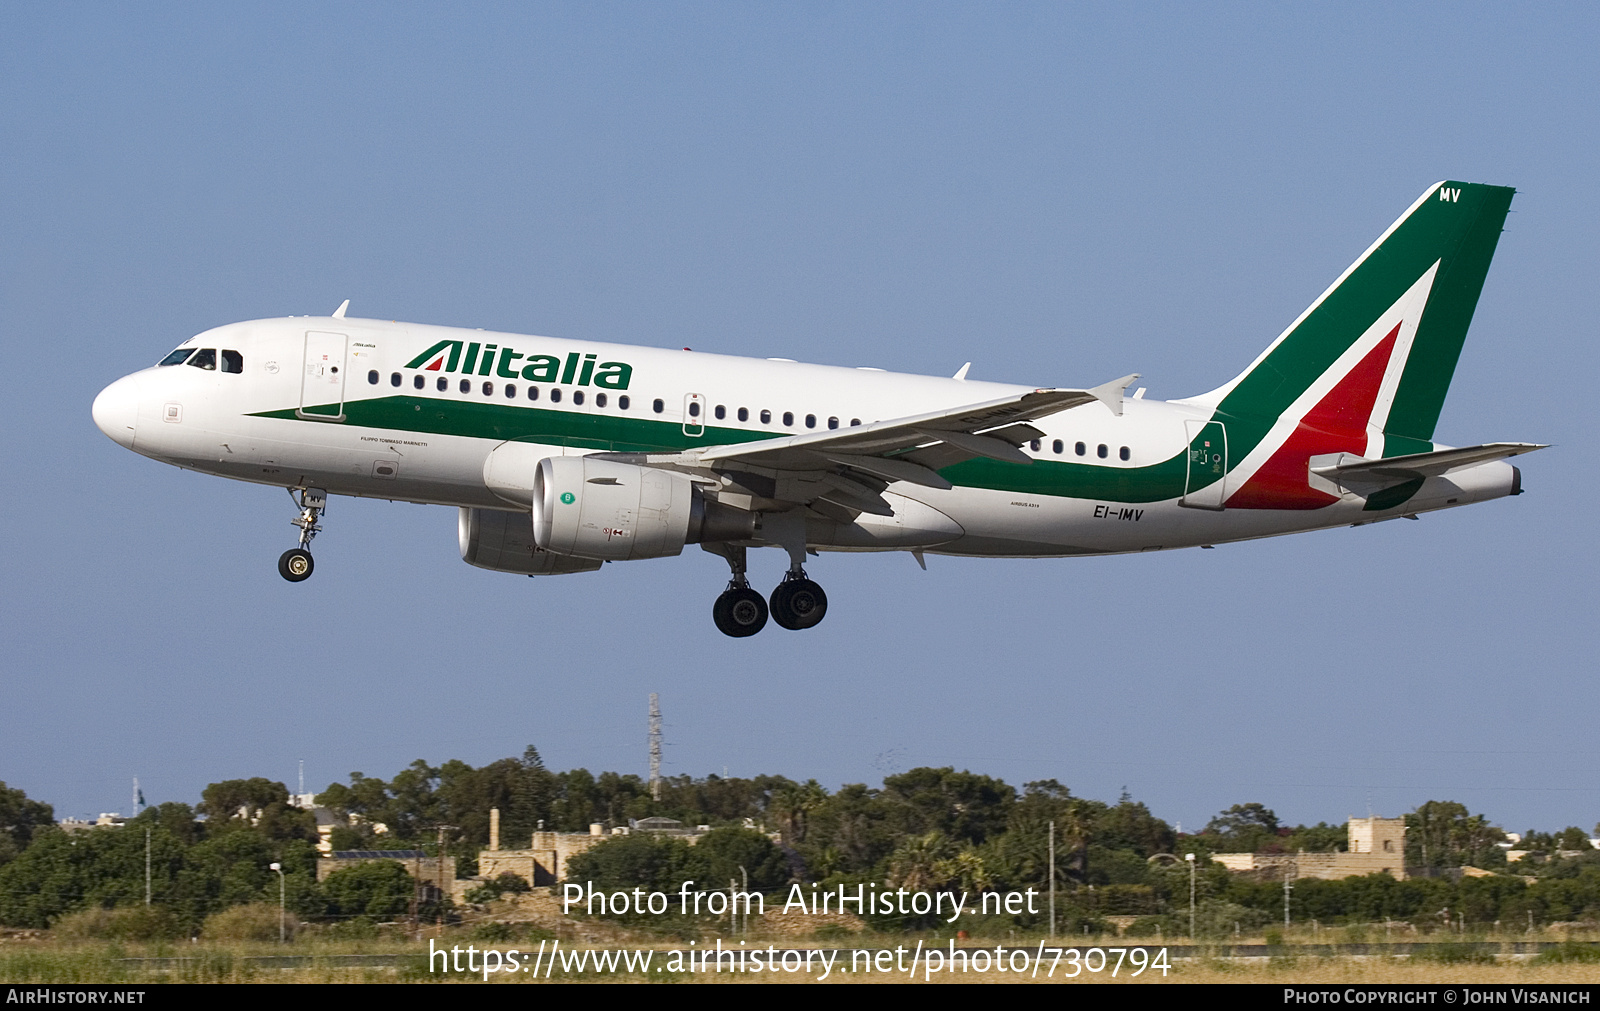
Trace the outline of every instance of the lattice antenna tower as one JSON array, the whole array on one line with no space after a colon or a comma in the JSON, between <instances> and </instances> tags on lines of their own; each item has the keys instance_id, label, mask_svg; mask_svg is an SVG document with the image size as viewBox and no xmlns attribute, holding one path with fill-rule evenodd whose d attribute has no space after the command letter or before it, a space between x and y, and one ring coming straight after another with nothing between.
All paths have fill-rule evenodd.
<instances>
[{"instance_id":1,"label":"lattice antenna tower","mask_svg":"<svg viewBox=\"0 0 1600 1011\"><path fill-rule=\"evenodd\" d=\"M649 748L650 770L650 788L653 801L659 802L661 786L660 776L661 756L661 716L657 692L649 694Z\"/></svg>"}]
</instances>

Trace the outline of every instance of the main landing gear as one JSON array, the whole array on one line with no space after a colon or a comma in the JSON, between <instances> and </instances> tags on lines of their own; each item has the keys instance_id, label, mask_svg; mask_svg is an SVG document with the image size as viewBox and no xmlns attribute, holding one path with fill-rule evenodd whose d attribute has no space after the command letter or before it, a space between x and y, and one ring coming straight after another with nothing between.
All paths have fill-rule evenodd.
<instances>
[{"instance_id":1,"label":"main landing gear","mask_svg":"<svg viewBox=\"0 0 1600 1011\"><path fill-rule=\"evenodd\" d=\"M297 504L301 511L299 516L291 522L300 528L299 546L283 553L278 562L279 573L286 581L297 582L307 579L313 573L314 561L309 551L309 544L321 528L317 522L326 508L326 492L321 489L299 489ZM295 498L295 491L290 489L291 498Z\"/></svg>"},{"instance_id":2,"label":"main landing gear","mask_svg":"<svg viewBox=\"0 0 1600 1011\"><path fill-rule=\"evenodd\" d=\"M818 584L808 578L802 568L792 568L771 595L770 603L751 587L746 577L746 551L745 547L727 546L721 552L728 561L733 576L726 589L713 604L713 619L718 629L730 637L748 637L762 630L770 616L782 627L792 630L806 629L819 624L827 611L826 595Z\"/></svg>"}]
</instances>

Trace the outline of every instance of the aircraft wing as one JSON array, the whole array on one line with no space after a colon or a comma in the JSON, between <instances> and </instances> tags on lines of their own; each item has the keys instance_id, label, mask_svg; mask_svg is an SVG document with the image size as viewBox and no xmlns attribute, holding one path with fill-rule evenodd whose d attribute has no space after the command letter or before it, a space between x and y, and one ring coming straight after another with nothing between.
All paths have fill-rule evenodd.
<instances>
[{"instance_id":1,"label":"aircraft wing","mask_svg":"<svg viewBox=\"0 0 1600 1011\"><path fill-rule=\"evenodd\" d=\"M1044 434L1028 422L1098 400L1120 416L1124 389L1138 377L1137 373L1092 389L1040 389L999 399L853 427L685 451L678 454L651 454L635 462L722 475L725 499L747 499L750 508L767 509L798 505L811 506L847 522L860 512L893 516L893 510L881 494L892 482L903 481L943 490L952 486L937 470L977 456L1026 464L1032 460L1017 447Z\"/></svg>"},{"instance_id":2,"label":"aircraft wing","mask_svg":"<svg viewBox=\"0 0 1600 1011\"><path fill-rule=\"evenodd\" d=\"M1445 475L1453 471L1497 460L1509 458L1548 447L1542 444L1512 443L1495 443L1380 459L1365 459L1348 453L1313 458L1310 465L1312 474L1353 490L1368 490L1394 485L1421 478Z\"/></svg>"}]
</instances>

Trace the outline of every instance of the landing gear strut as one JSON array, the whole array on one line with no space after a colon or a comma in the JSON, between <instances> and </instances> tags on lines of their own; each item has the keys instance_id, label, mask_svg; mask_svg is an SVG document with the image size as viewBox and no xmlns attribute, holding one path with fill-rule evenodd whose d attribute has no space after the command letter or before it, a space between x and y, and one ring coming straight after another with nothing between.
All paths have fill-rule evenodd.
<instances>
[{"instance_id":1,"label":"landing gear strut","mask_svg":"<svg viewBox=\"0 0 1600 1011\"><path fill-rule=\"evenodd\" d=\"M326 508L326 493L323 489L304 488L299 490L297 504L301 511L299 517L292 521L301 530L298 547L288 550L281 555L278 564L280 574L286 580L293 582L303 581L313 573L314 561L309 551L309 545L315 535L321 531L318 521ZM291 489L291 497L295 498L295 492Z\"/></svg>"},{"instance_id":2,"label":"landing gear strut","mask_svg":"<svg viewBox=\"0 0 1600 1011\"><path fill-rule=\"evenodd\" d=\"M768 618L768 607L761 595L750 587L746 575L746 549L741 546L727 546L722 552L728 561L732 574L728 587L716 600L713 607L713 619L718 629L730 637L745 637L757 634L765 625Z\"/></svg>"}]
</instances>

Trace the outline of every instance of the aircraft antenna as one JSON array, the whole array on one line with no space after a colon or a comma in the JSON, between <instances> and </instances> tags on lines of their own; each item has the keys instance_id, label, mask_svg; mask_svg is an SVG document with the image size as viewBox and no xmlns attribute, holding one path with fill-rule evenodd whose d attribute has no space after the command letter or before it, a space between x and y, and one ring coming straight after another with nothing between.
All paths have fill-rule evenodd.
<instances>
[{"instance_id":1,"label":"aircraft antenna","mask_svg":"<svg viewBox=\"0 0 1600 1011\"><path fill-rule=\"evenodd\" d=\"M660 802L661 783L660 778L661 752L661 716L657 692L649 694L649 735L650 785L652 801Z\"/></svg>"}]
</instances>

